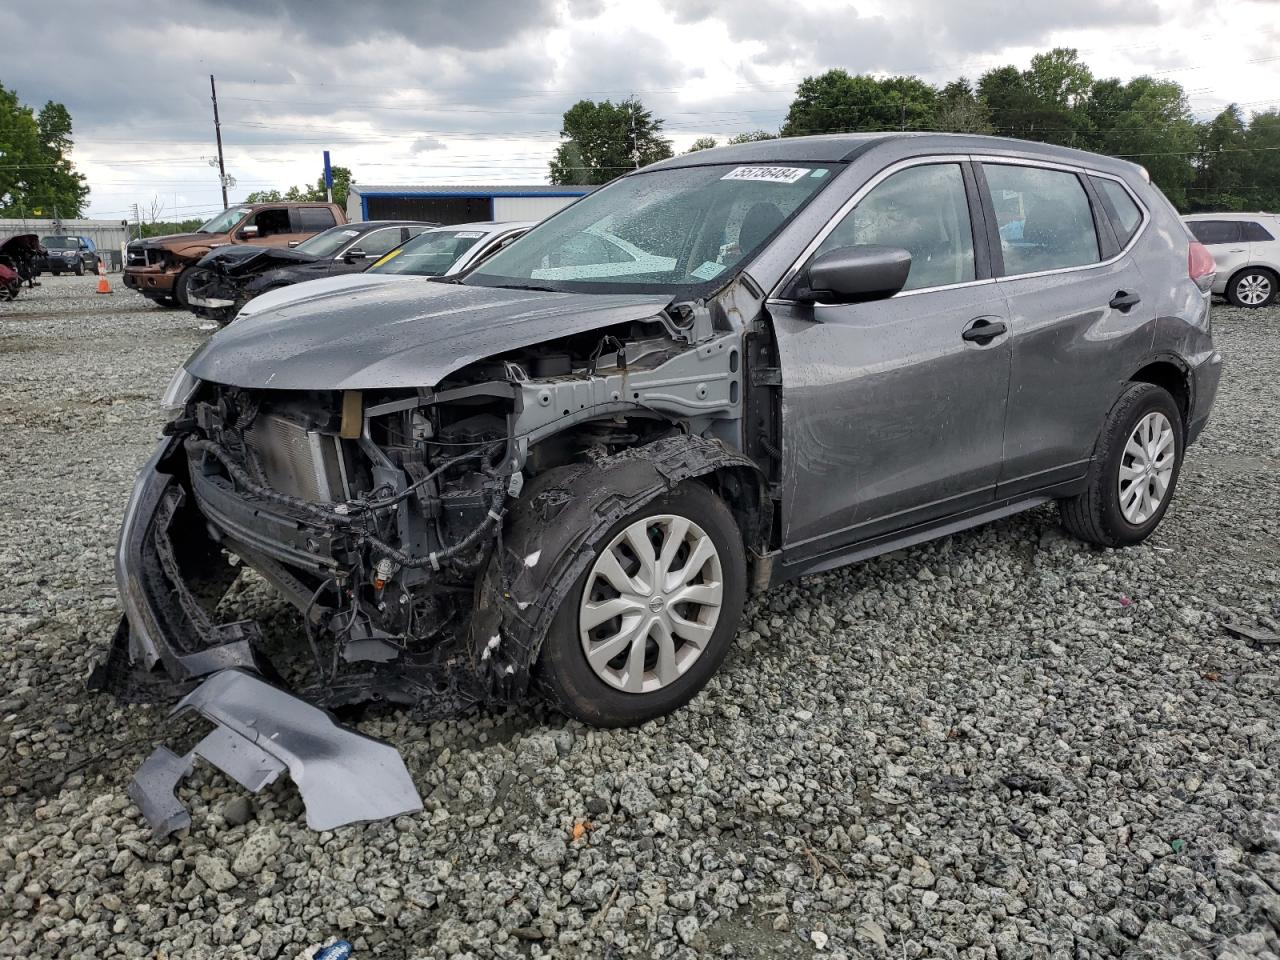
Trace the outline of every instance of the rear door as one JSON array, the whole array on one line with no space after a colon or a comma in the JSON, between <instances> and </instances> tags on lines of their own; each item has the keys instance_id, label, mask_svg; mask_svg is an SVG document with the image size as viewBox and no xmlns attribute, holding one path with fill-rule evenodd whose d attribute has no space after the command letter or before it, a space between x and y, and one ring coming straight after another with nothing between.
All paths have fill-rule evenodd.
<instances>
[{"instance_id":1,"label":"rear door","mask_svg":"<svg viewBox=\"0 0 1280 960\"><path fill-rule=\"evenodd\" d=\"M1101 198L1105 196L1081 170L1052 163L993 157L982 160L979 169L991 231L992 257L999 290L1007 298L1012 328L1012 363L1003 466L996 498L1017 497L1075 479L1086 473L1100 427L1135 359L1146 354L1154 332L1153 318L1159 292L1148 288L1127 248L1138 240L1149 218L1121 181L1109 176L1101 177L1138 211L1139 223L1126 230L1123 248Z\"/></svg>"},{"instance_id":2,"label":"rear door","mask_svg":"<svg viewBox=\"0 0 1280 960\"><path fill-rule=\"evenodd\" d=\"M294 207L289 210L290 220L289 235L282 246L290 242L299 242L337 225L332 209L325 206L314 207Z\"/></svg>"},{"instance_id":3,"label":"rear door","mask_svg":"<svg viewBox=\"0 0 1280 960\"><path fill-rule=\"evenodd\" d=\"M962 157L917 159L881 174L851 198L855 205L825 229L803 261L840 247L880 244L906 248L914 257L905 289L890 299L850 304L809 304L780 299L769 300L782 368L786 562L798 562L991 503L1000 468L1010 360L1005 302L989 275L986 235L972 170Z\"/></svg>"}]
</instances>

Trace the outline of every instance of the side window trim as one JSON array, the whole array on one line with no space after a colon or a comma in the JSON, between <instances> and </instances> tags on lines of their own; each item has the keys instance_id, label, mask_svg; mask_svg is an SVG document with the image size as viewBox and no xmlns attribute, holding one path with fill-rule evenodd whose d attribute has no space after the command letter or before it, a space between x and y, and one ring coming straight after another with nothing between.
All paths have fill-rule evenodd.
<instances>
[{"instance_id":1,"label":"side window trim","mask_svg":"<svg viewBox=\"0 0 1280 960\"><path fill-rule=\"evenodd\" d=\"M993 263L998 265L997 279L1004 280L1051 275L1073 271L1084 271L1111 264L1128 253L1145 231L1151 219L1149 211L1122 179L1106 172L1047 161L995 155L976 155L970 158L974 161L975 172L982 191L984 208L988 212L989 236L995 220L994 206L983 168L986 164L1020 166L1073 173L1082 184L1089 201L1096 231L1100 212L1089 178L1095 176L1117 181L1126 190L1137 205L1142 215L1142 220L1124 247L1096 262L1027 273L1009 274L1005 272L998 234L993 238ZM1099 237L1110 237L1116 242L1108 224L1108 231L1099 233Z\"/></svg>"},{"instance_id":2,"label":"side window trim","mask_svg":"<svg viewBox=\"0 0 1280 960\"><path fill-rule=\"evenodd\" d=\"M1150 212L1146 206L1123 179L1114 175L1094 170L1085 170L1086 178L1092 186L1094 180L1106 180L1116 183L1128 196L1139 212L1141 218L1127 241L1121 244L1121 254L1126 253L1144 231L1151 218ZM1095 191L1105 204L1109 215L1116 213L1114 206L1104 191L1096 190L1095 186ZM1115 225L1120 223L1120 219L1117 215L1114 220Z\"/></svg>"},{"instance_id":3,"label":"side window trim","mask_svg":"<svg viewBox=\"0 0 1280 960\"><path fill-rule=\"evenodd\" d=\"M1120 243L1115 231L1114 222L1116 218L1110 211L1110 205L1105 206L1101 191L1096 189L1090 177L1079 170L1076 176L1088 196L1098 241L1099 251L1099 262L1104 262L1120 253Z\"/></svg>"},{"instance_id":4,"label":"side window trim","mask_svg":"<svg viewBox=\"0 0 1280 960\"><path fill-rule=\"evenodd\" d=\"M987 215L973 164L966 159L960 163L969 214L975 263L975 281L989 279L995 276Z\"/></svg>"}]
</instances>

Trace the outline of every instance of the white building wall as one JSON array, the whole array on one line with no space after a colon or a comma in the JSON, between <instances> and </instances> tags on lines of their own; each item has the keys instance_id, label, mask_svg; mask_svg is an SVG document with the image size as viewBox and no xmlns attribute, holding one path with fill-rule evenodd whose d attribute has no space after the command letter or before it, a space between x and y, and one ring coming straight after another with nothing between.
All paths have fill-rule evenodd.
<instances>
[{"instance_id":1,"label":"white building wall","mask_svg":"<svg viewBox=\"0 0 1280 960\"><path fill-rule=\"evenodd\" d=\"M561 209L578 198L572 197L564 197L547 196L543 197L493 197L494 219L499 221L514 220L540 220Z\"/></svg>"}]
</instances>

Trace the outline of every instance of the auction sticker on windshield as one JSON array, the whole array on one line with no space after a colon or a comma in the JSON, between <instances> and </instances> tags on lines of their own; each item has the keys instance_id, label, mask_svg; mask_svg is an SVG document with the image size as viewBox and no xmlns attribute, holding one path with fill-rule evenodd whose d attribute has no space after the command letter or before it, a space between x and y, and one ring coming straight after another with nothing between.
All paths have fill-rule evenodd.
<instances>
[{"instance_id":1,"label":"auction sticker on windshield","mask_svg":"<svg viewBox=\"0 0 1280 960\"><path fill-rule=\"evenodd\" d=\"M810 168L799 168L775 166L742 166L734 169L723 176L721 180L736 180L759 181L792 184L810 174Z\"/></svg>"}]
</instances>

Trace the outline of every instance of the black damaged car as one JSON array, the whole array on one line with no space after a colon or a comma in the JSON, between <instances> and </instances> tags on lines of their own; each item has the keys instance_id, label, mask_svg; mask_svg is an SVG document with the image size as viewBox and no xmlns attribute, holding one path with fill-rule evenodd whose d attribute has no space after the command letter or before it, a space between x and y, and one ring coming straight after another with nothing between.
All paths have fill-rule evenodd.
<instances>
[{"instance_id":1,"label":"black damaged car","mask_svg":"<svg viewBox=\"0 0 1280 960\"><path fill-rule=\"evenodd\" d=\"M230 244L215 248L197 262L197 272L189 285L188 306L193 313L222 324L229 322L248 301L267 291L313 279L362 271L371 263L420 233L438 225L432 222L379 220L358 222L336 226L289 248L252 245Z\"/></svg>"}]
</instances>

